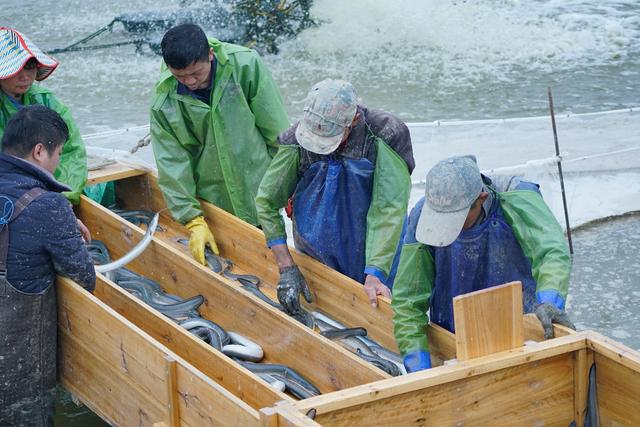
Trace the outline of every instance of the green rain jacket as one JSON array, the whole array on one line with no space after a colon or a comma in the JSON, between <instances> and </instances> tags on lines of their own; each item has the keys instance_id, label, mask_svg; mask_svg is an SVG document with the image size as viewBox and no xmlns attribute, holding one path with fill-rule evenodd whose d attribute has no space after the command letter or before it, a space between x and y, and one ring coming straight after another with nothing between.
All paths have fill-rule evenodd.
<instances>
[{"instance_id":1,"label":"green rain jacket","mask_svg":"<svg viewBox=\"0 0 640 427\"><path fill-rule=\"evenodd\" d=\"M361 152L370 153L367 157L375 163L371 203L368 209L365 250L365 271L381 271L384 276L388 276L405 220L411 184L410 174L415 165L413 156L409 131L403 123L386 112L369 109L360 106L358 111L364 119L353 128L346 146L352 152L346 157L354 157L352 153ZM280 137L280 147L262 181L256 200L258 216L268 244L286 243L286 232L280 209L287 205L306 169L310 164L325 156L314 154L300 147L295 139L295 125ZM370 142L376 148L372 150L365 147ZM345 155L345 149L338 149L338 155Z\"/></svg>"},{"instance_id":2,"label":"green rain jacket","mask_svg":"<svg viewBox=\"0 0 640 427\"><path fill-rule=\"evenodd\" d=\"M498 192L497 196L504 215L524 253L531 263L532 275L536 282L536 292L547 290L557 290L566 300L571 268L571 260L562 229L541 196L535 192L526 190L517 190L505 192ZM415 228L411 231L411 227L405 240L393 289L392 307L394 311L394 333L399 349L403 355L416 351L429 351L429 347L426 332L432 287L436 272L433 259L428 246L415 240Z\"/></svg>"},{"instance_id":3,"label":"green rain jacket","mask_svg":"<svg viewBox=\"0 0 640 427\"><path fill-rule=\"evenodd\" d=\"M73 190L63 193L68 200L74 204L78 204L88 176L86 150L78 129L67 106L60 102L50 90L37 85L33 84L23 96L23 106L38 104L54 109L65 122L68 128L69 136L63 148L58 167L55 171L54 176L57 180L68 185ZM0 90L0 139L4 133L5 126L9 120L18 110L5 93Z\"/></svg>"},{"instance_id":4,"label":"green rain jacket","mask_svg":"<svg viewBox=\"0 0 640 427\"><path fill-rule=\"evenodd\" d=\"M155 94L151 110L151 130L152 144L159 175L159 184L173 217L184 224L202 213L199 197L254 225L258 224L254 200L261 180L277 148L277 135L290 126L280 93L270 73L256 52L244 47L209 39L217 64L210 105L190 96L177 93L177 81L163 62L163 70L155 88Z\"/></svg>"}]
</instances>

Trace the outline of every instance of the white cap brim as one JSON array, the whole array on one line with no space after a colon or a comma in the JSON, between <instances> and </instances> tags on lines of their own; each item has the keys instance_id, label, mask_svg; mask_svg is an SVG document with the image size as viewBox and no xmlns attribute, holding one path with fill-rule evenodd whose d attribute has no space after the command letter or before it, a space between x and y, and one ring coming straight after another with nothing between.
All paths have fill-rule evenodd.
<instances>
[{"instance_id":1,"label":"white cap brim","mask_svg":"<svg viewBox=\"0 0 640 427\"><path fill-rule=\"evenodd\" d=\"M300 146L311 152L322 155L330 154L338 148L343 139L344 132L342 132L337 135L330 137L326 137L320 136L314 133L305 125L303 121L300 121L295 132L296 139Z\"/></svg>"},{"instance_id":2,"label":"white cap brim","mask_svg":"<svg viewBox=\"0 0 640 427\"><path fill-rule=\"evenodd\" d=\"M469 208L453 212L438 212L430 208L425 201L417 224L416 233L416 240L429 246L440 247L448 246L455 241L461 232L469 212Z\"/></svg>"}]
</instances>

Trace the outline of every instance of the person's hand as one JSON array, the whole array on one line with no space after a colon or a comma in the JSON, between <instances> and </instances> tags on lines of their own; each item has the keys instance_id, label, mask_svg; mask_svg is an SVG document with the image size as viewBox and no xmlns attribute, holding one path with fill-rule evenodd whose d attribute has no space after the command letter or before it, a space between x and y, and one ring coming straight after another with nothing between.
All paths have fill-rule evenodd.
<instances>
[{"instance_id":1,"label":"person's hand","mask_svg":"<svg viewBox=\"0 0 640 427\"><path fill-rule=\"evenodd\" d=\"M364 290L367 296L372 307L377 307L377 295L381 295L391 299L391 293L390 289L383 284L375 275L367 275L365 279Z\"/></svg>"},{"instance_id":2,"label":"person's hand","mask_svg":"<svg viewBox=\"0 0 640 427\"><path fill-rule=\"evenodd\" d=\"M89 229L84 225L80 219L77 219L77 226L83 239L85 243L90 243L92 239L91 240L91 235Z\"/></svg>"},{"instance_id":3,"label":"person's hand","mask_svg":"<svg viewBox=\"0 0 640 427\"><path fill-rule=\"evenodd\" d=\"M214 254L219 255L219 251L213 235L208 226L203 216L198 216L191 220L186 225L190 232L189 247L194 258L201 264L206 266L205 253L205 246L208 244Z\"/></svg>"},{"instance_id":4,"label":"person's hand","mask_svg":"<svg viewBox=\"0 0 640 427\"><path fill-rule=\"evenodd\" d=\"M312 295L304 278L296 265L285 267L280 270L280 278L277 287L277 297L285 312L290 315L300 311L299 294L302 292L305 299L308 303L312 303Z\"/></svg>"},{"instance_id":5,"label":"person's hand","mask_svg":"<svg viewBox=\"0 0 640 427\"><path fill-rule=\"evenodd\" d=\"M549 303L542 303L535 308L535 313L541 323L544 330L544 339L554 338L553 322L565 326L574 330L576 329L566 312Z\"/></svg>"},{"instance_id":6,"label":"person's hand","mask_svg":"<svg viewBox=\"0 0 640 427\"><path fill-rule=\"evenodd\" d=\"M432 367L431 362L430 355L429 351L420 350L411 352L404 356L403 361L407 373L416 372L422 370L429 369Z\"/></svg>"}]
</instances>

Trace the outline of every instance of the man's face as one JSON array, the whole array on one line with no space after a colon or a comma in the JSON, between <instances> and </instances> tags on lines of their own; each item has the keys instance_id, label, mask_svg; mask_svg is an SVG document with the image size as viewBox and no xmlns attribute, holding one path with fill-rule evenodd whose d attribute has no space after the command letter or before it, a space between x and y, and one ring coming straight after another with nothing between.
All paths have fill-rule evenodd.
<instances>
[{"instance_id":1,"label":"man's face","mask_svg":"<svg viewBox=\"0 0 640 427\"><path fill-rule=\"evenodd\" d=\"M53 174L59 165L60 158L64 145L65 144L61 144L56 147L53 153L49 154L49 153L43 145L41 151L36 159L39 166L40 166Z\"/></svg>"},{"instance_id":2,"label":"man's face","mask_svg":"<svg viewBox=\"0 0 640 427\"><path fill-rule=\"evenodd\" d=\"M168 67L173 76L181 83L191 90L205 89L209 85L211 69L211 62L213 59L213 52L210 51L208 60L204 61L197 61L182 69L179 69Z\"/></svg>"},{"instance_id":3,"label":"man's face","mask_svg":"<svg viewBox=\"0 0 640 427\"><path fill-rule=\"evenodd\" d=\"M0 88L11 97L18 99L29 90L35 79L37 72L37 62L30 60L18 73L11 77L0 80Z\"/></svg>"}]
</instances>

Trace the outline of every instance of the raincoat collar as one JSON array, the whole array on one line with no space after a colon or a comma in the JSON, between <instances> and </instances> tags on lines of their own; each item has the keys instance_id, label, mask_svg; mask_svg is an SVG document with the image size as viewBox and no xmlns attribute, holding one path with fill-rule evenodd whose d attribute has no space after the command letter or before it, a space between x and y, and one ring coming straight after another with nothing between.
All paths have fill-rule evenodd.
<instances>
[{"instance_id":1,"label":"raincoat collar","mask_svg":"<svg viewBox=\"0 0 640 427\"><path fill-rule=\"evenodd\" d=\"M72 189L66 185L56 180L53 175L46 170L30 162L15 156L4 153L0 153L0 174L9 173L19 173L24 175L28 175L35 180L39 181L48 191L61 192L69 191Z\"/></svg>"}]
</instances>

